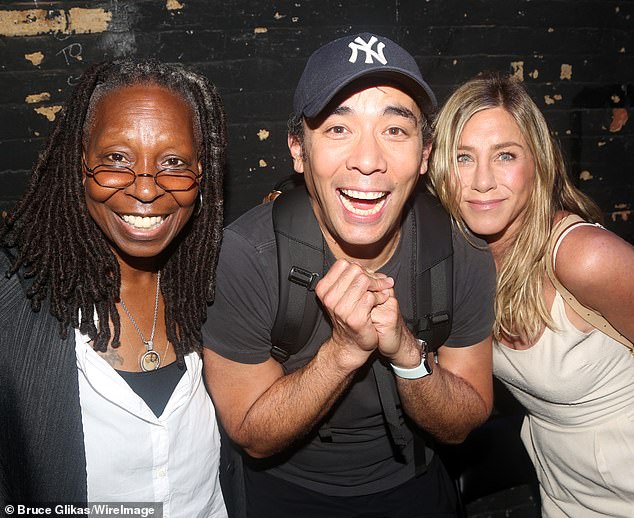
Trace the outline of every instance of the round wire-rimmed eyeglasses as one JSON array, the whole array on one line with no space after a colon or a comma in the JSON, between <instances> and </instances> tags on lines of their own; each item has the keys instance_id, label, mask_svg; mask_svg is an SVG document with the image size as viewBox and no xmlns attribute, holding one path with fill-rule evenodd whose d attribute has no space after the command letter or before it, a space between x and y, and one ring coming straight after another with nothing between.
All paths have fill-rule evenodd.
<instances>
[{"instance_id":1,"label":"round wire-rimmed eyeglasses","mask_svg":"<svg viewBox=\"0 0 634 518\"><path fill-rule=\"evenodd\" d=\"M91 169L85 162L83 164L86 172L86 176L93 179L99 186L107 188L120 190L128 187L134 183L138 177L149 177L153 178L156 185L163 190L169 192L183 192L191 190L199 184L202 175L194 172L190 169L182 168L165 168L158 171L154 174L146 173L137 173L132 169L128 167L115 165L100 164Z\"/></svg>"}]
</instances>

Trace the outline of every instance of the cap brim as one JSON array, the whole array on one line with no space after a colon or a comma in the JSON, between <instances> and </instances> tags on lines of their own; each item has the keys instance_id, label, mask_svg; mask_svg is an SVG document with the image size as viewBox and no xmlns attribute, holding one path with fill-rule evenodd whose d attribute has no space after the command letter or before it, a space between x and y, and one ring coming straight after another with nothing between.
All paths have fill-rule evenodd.
<instances>
[{"instance_id":1,"label":"cap brim","mask_svg":"<svg viewBox=\"0 0 634 518\"><path fill-rule=\"evenodd\" d=\"M307 118L316 118L322 111L333 99L338 93L359 79L374 77L378 80L384 79L402 86L404 91L410 95L420 107L423 113L433 113L437 107L437 102L432 90L425 82L414 76L407 71L399 68L391 67L380 67L382 68L364 70L351 76L344 82L338 82L322 90L319 96L307 103L302 110L303 115Z\"/></svg>"}]
</instances>

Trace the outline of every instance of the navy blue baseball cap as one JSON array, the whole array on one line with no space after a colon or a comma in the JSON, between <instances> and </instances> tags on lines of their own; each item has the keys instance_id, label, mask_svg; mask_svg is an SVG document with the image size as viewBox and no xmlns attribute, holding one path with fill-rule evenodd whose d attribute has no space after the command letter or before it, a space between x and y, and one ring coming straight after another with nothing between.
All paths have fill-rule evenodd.
<instances>
[{"instance_id":1,"label":"navy blue baseball cap","mask_svg":"<svg viewBox=\"0 0 634 518\"><path fill-rule=\"evenodd\" d=\"M433 91L423 79L419 68L413 57L401 47L386 37L368 33L362 33L343 37L326 44L315 51L309 58L296 88L294 99L294 111L296 115L302 115L308 118L316 117L339 92L355 80L366 77L384 78L397 84L416 101L423 113L432 113L437 107L437 102Z\"/></svg>"}]
</instances>

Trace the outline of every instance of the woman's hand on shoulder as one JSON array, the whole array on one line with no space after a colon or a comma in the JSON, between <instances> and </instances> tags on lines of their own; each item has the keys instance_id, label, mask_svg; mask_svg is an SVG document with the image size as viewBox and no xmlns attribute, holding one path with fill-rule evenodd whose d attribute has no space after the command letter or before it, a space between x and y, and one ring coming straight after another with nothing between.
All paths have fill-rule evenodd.
<instances>
[{"instance_id":1,"label":"woman's hand on shoulder","mask_svg":"<svg viewBox=\"0 0 634 518\"><path fill-rule=\"evenodd\" d=\"M598 312L611 323L614 327L631 341L634 341L634 265L634 247L615 234L599 227L583 225L570 232L561 243L557 254L555 267L557 278L582 304Z\"/></svg>"}]
</instances>

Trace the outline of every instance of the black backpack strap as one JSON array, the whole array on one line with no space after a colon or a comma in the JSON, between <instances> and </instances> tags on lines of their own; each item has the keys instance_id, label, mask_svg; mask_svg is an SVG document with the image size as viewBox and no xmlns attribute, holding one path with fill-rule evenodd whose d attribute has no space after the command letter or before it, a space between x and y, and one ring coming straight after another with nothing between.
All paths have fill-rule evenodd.
<instances>
[{"instance_id":1,"label":"black backpack strap","mask_svg":"<svg viewBox=\"0 0 634 518\"><path fill-rule=\"evenodd\" d=\"M414 199L413 237L412 262L411 268L414 280L412 297L413 317L412 330L416 337L426 342L426 350L435 351L444 344L451 330L453 303L453 253L451 219L435 197L427 192L419 189ZM427 468L426 436L414 425L414 458L416 475L422 474Z\"/></svg>"},{"instance_id":2,"label":"black backpack strap","mask_svg":"<svg viewBox=\"0 0 634 518\"><path fill-rule=\"evenodd\" d=\"M427 350L435 351L444 344L451 331L453 299L453 254L451 221L449 216L436 199L426 192L418 192L415 201L415 217L416 233L414 257L415 289L413 308L414 320L413 331L416 336L427 343Z\"/></svg>"},{"instance_id":3,"label":"black backpack strap","mask_svg":"<svg viewBox=\"0 0 634 518\"><path fill-rule=\"evenodd\" d=\"M319 319L319 304L313 289L323 274L325 265L323 236L312 209L308 195L304 187L299 187L283 193L275 200L272 214L276 240L278 263L279 300L275 322L271 332L271 356L282 363L306 345Z\"/></svg>"}]
</instances>

